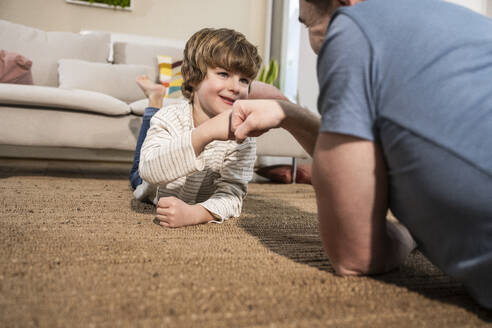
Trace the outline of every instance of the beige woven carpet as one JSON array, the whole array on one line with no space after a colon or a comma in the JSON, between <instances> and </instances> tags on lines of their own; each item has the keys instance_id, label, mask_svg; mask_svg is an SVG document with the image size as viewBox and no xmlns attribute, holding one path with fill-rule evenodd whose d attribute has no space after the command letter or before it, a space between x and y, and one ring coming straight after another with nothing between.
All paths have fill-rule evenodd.
<instances>
[{"instance_id":1,"label":"beige woven carpet","mask_svg":"<svg viewBox=\"0 0 492 328\"><path fill-rule=\"evenodd\" d=\"M439 327L492 326L492 313L477 306L469 297L461 285L443 274L417 252L397 271L376 277L346 278L335 276L323 252L318 235L313 189L307 185L251 184L242 216L220 225L210 224L174 230L164 229L153 223L153 207L134 201L126 177L128 165L87 163L0 160L0 327L267 327Z\"/></svg>"}]
</instances>

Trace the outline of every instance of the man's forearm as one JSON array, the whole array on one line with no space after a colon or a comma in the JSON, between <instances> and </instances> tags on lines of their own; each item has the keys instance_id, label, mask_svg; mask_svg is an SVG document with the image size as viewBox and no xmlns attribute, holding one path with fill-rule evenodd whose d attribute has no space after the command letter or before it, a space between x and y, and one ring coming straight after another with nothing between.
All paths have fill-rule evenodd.
<instances>
[{"instance_id":1,"label":"man's forearm","mask_svg":"<svg viewBox=\"0 0 492 328\"><path fill-rule=\"evenodd\" d=\"M305 108L293 103L286 101L278 101L285 114L285 117L280 126L288 131L289 131L307 152L313 157L313 154L316 141L320 126L320 120L319 116Z\"/></svg>"}]
</instances>

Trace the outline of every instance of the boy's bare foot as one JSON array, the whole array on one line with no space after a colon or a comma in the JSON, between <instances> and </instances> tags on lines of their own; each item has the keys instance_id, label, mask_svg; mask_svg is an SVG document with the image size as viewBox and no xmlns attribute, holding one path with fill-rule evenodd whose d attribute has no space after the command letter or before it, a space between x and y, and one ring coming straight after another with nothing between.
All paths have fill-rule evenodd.
<instances>
[{"instance_id":1,"label":"boy's bare foot","mask_svg":"<svg viewBox=\"0 0 492 328\"><path fill-rule=\"evenodd\" d=\"M136 83L142 90L146 96L149 100L149 107L153 107L160 108L162 107L162 100L166 92L166 88L162 85L152 82L147 75L141 75L136 78Z\"/></svg>"}]
</instances>

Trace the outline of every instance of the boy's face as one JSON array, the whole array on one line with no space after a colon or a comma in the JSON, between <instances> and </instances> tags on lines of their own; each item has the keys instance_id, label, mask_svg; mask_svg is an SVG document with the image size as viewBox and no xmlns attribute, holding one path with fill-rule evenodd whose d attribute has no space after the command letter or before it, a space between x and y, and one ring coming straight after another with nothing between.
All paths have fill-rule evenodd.
<instances>
[{"instance_id":1,"label":"boy's face","mask_svg":"<svg viewBox=\"0 0 492 328\"><path fill-rule=\"evenodd\" d=\"M246 99L248 96L248 91L251 80L239 73L233 73L219 67L215 68L208 67L206 76L198 85L195 89L194 96L194 110L201 112L210 118L215 116L229 109L231 109L234 102L239 99Z\"/></svg>"}]
</instances>

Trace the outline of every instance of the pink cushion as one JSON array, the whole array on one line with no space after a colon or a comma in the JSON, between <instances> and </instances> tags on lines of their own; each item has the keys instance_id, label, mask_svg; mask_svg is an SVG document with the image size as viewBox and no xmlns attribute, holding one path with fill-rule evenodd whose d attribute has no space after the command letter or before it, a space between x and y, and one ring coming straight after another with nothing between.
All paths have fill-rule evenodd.
<instances>
[{"instance_id":1,"label":"pink cushion","mask_svg":"<svg viewBox=\"0 0 492 328\"><path fill-rule=\"evenodd\" d=\"M32 61L21 55L16 53L2 50L0 52L0 83L30 84L33 84L32 75L31 71Z\"/></svg>"},{"instance_id":2,"label":"pink cushion","mask_svg":"<svg viewBox=\"0 0 492 328\"><path fill-rule=\"evenodd\" d=\"M291 165L275 165L259 168L256 172L257 174L268 179L273 182L284 183L291 183L292 179L291 174ZM310 164L303 164L297 165L296 174L296 183L311 184L311 176L312 170Z\"/></svg>"}]
</instances>

